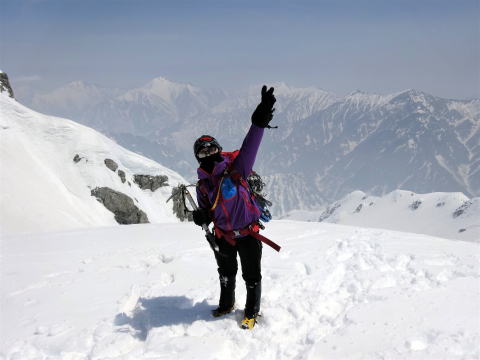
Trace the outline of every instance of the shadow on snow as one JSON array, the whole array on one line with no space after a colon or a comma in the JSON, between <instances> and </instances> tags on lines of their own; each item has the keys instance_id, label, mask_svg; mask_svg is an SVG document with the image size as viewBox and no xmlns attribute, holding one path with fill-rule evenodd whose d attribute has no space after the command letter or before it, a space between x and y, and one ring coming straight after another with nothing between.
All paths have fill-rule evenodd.
<instances>
[{"instance_id":1,"label":"shadow on snow","mask_svg":"<svg viewBox=\"0 0 480 360\"><path fill-rule=\"evenodd\" d=\"M135 331L134 336L140 340L145 341L151 328L192 323L199 320L208 321L217 320L212 317L210 311L213 307L205 300L194 305L192 300L184 296L163 296L165 297L147 298L139 298L135 307L131 314L120 313L115 316L114 325L119 326L124 326L124 328L118 329L118 331L132 331L125 326L128 326Z\"/></svg>"}]
</instances>

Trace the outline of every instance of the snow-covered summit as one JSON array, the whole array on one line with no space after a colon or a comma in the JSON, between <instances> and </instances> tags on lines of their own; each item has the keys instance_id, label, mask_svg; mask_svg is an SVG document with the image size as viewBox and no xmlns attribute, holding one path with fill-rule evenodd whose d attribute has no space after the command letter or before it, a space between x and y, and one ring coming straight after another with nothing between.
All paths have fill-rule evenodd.
<instances>
[{"instance_id":1,"label":"snow-covered summit","mask_svg":"<svg viewBox=\"0 0 480 360\"><path fill-rule=\"evenodd\" d=\"M201 90L189 84L176 83L163 77L157 77L150 81L142 87L136 88L128 91L119 97L119 99L130 101L137 99L140 95L147 96L155 96L168 103L174 102L178 97L185 93L196 94Z\"/></svg>"},{"instance_id":2,"label":"snow-covered summit","mask_svg":"<svg viewBox=\"0 0 480 360\"><path fill-rule=\"evenodd\" d=\"M277 98L277 102L276 107L280 106L281 107L285 105L280 102L285 101L291 102L294 101L300 102L305 101L314 107L310 110L314 111L322 109L340 99L336 94L313 86L305 87L300 87L292 86L284 82L274 82L268 85L268 87L273 87ZM264 84L257 84L248 87L247 92L247 97L252 104L256 104L259 100L260 90Z\"/></svg>"},{"instance_id":3,"label":"snow-covered summit","mask_svg":"<svg viewBox=\"0 0 480 360\"><path fill-rule=\"evenodd\" d=\"M368 108L372 108L382 106L389 102L392 98L392 95L388 95L372 94L368 93L358 90L356 90L345 97L342 101L348 106L352 105L365 107Z\"/></svg>"},{"instance_id":4,"label":"snow-covered summit","mask_svg":"<svg viewBox=\"0 0 480 360\"><path fill-rule=\"evenodd\" d=\"M92 190L99 188L107 188L124 195L123 199L131 206L144 213L150 222L169 222L176 221L172 212L171 204L165 205L165 201L171 193L172 187L184 181L181 176L153 161L123 148L110 139L92 129L69 120L45 115L33 111L2 94L0 98L0 158L2 171L0 177L2 191L0 197L0 217L2 232L16 232L47 231L116 224L113 213L105 208L92 194ZM141 189L136 175L168 176L168 186L162 187L155 191Z\"/></svg>"}]
</instances>

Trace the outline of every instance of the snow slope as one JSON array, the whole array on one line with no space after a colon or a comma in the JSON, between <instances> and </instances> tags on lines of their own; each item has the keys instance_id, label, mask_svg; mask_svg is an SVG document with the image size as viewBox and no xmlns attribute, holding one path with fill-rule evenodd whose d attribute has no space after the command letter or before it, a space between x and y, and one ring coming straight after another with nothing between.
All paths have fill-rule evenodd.
<instances>
[{"instance_id":1,"label":"snow slope","mask_svg":"<svg viewBox=\"0 0 480 360\"><path fill-rule=\"evenodd\" d=\"M454 241L426 236L321 223L305 223L289 221L272 221L265 234L284 246L280 254L264 247L262 319L252 332L247 332L238 327L245 298L244 282L238 277L236 312L221 319L210 318L209 311L215 306L218 295L218 281L215 262L199 228L187 223L138 225L32 235L7 236L2 239L1 294L1 342L0 359L69 359L133 359L259 359L263 360L306 359L478 359L480 355L480 245L472 242Z\"/></svg>"},{"instance_id":2,"label":"snow slope","mask_svg":"<svg viewBox=\"0 0 480 360\"><path fill-rule=\"evenodd\" d=\"M316 211L292 211L284 218L293 220L314 221L322 221L332 223L356 226L386 229L431 235L445 238L480 242L480 197L470 199L462 193L441 193L417 194L410 191L396 190L382 197L368 195L361 191L354 191L322 210Z\"/></svg>"},{"instance_id":3,"label":"snow slope","mask_svg":"<svg viewBox=\"0 0 480 360\"><path fill-rule=\"evenodd\" d=\"M35 112L20 104L13 99L0 94L0 182L2 190L0 196L0 226L2 232L29 232L62 230L82 227L116 225L113 214L89 194L92 188L105 186L130 196L141 210L146 212L151 222L175 221L170 204L164 204L173 187L180 182L185 182L181 176L153 161L125 149L103 135L92 129L69 120L45 115ZM170 186L163 187L152 193L150 190L142 190L132 181L133 174L168 175ZM122 183L119 175L106 167L104 161L107 158L113 159L126 174L126 182ZM77 164L72 160L77 153L81 159Z\"/></svg>"}]
</instances>

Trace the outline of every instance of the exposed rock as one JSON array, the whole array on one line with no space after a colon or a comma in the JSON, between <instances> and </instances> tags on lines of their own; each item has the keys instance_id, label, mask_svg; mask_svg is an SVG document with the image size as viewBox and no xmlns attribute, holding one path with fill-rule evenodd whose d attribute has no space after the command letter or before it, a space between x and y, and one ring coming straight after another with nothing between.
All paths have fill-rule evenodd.
<instances>
[{"instance_id":1,"label":"exposed rock","mask_svg":"<svg viewBox=\"0 0 480 360\"><path fill-rule=\"evenodd\" d=\"M467 201L465 201L460 207L455 210L453 214L453 218L456 218L460 216L471 206L473 202L469 200Z\"/></svg>"},{"instance_id":2,"label":"exposed rock","mask_svg":"<svg viewBox=\"0 0 480 360\"><path fill-rule=\"evenodd\" d=\"M409 207L412 210L417 210L420 206L423 203L419 200L414 201Z\"/></svg>"},{"instance_id":3,"label":"exposed rock","mask_svg":"<svg viewBox=\"0 0 480 360\"><path fill-rule=\"evenodd\" d=\"M91 195L96 197L98 201L102 203L107 209L114 213L116 221L120 224L131 224L148 223L149 221L146 213L144 212L135 205L133 200L128 196L120 192L111 189L107 187L102 187L91 190Z\"/></svg>"},{"instance_id":4,"label":"exposed rock","mask_svg":"<svg viewBox=\"0 0 480 360\"><path fill-rule=\"evenodd\" d=\"M9 81L8 77L6 73L0 71L0 93L5 92L9 93L8 94L11 98L15 98L13 90L9 82Z\"/></svg>"},{"instance_id":5,"label":"exposed rock","mask_svg":"<svg viewBox=\"0 0 480 360\"><path fill-rule=\"evenodd\" d=\"M108 168L115 173L118 168L118 165L114 160L110 159L105 159L104 162L107 167Z\"/></svg>"},{"instance_id":6,"label":"exposed rock","mask_svg":"<svg viewBox=\"0 0 480 360\"><path fill-rule=\"evenodd\" d=\"M321 222L325 220L331 216L337 209L341 207L341 204L339 203L334 203L334 204L326 209L320 216L318 221Z\"/></svg>"},{"instance_id":7,"label":"exposed rock","mask_svg":"<svg viewBox=\"0 0 480 360\"><path fill-rule=\"evenodd\" d=\"M123 184L124 182L125 184L126 179L126 175L124 171L122 170L118 170L118 175L120 178Z\"/></svg>"},{"instance_id":8,"label":"exposed rock","mask_svg":"<svg viewBox=\"0 0 480 360\"><path fill-rule=\"evenodd\" d=\"M154 176L148 175L134 175L134 181L142 190L149 189L153 192L157 190L158 188L162 187L169 186L167 182L168 180L168 176L164 175L158 175Z\"/></svg>"},{"instance_id":9,"label":"exposed rock","mask_svg":"<svg viewBox=\"0 0 480 360\"><path fill-rule=\"evenodd\" d=\"M77 163L83 158L78 155L80 154L76 154L73 159L74 162Z\"/></svg>"},{"instance_id":10,"label":"exposed rock","mask_svg":"<svg viewBox=\"0 0 480 360\"><path fill-rule=\"evenodd\" d=\"M361 210L363 206L363 204L359 204L355 210L354 212L357 213L359 213Z\"/></svg>"}]
</instances>

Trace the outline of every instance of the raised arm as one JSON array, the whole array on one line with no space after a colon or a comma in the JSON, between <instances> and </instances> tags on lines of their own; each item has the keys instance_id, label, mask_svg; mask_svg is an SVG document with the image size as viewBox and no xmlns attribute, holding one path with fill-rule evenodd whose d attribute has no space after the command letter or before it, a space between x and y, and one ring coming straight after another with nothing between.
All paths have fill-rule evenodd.
<instances>
[{"instance_id":1,"label":"raised arm","mask_svg":"<svg viewBox=\"0 0 480 360\"><path fill-rule=\"evenodd\" d=\"M233 165L236 170L245 178L251 173L264 132L264 128L270 128L269 123L272 119L274 110L273 106L276 100L273 94L274 89L272 86L267 92L267 87L264 85L261 92L261 101L251 116L252 124L243 142L239 153Z\"/></svg>"},{"instance_id":2,"label":"raised arm","mask_svg":"<svg viewBox=\"0 0 480 360\"><path fill-rule=\"evenodd\" d=\"M263 137L264 129L252 124L243 142L239 153L233 165L234 169L240 173L242 177L246 179L250 173L251 173L262 138Z\"/></svg>"}]
</instances>

